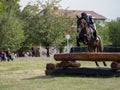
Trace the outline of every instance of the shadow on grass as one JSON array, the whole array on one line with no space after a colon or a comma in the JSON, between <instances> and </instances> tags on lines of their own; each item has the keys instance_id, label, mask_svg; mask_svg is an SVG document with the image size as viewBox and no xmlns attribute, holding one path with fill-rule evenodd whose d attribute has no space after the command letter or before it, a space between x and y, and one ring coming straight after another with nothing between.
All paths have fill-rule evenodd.
<instances>
[{"instance_id":1,"label":"shadow on grass","mask_svg":"<svg viewBox=\"0 0 120 90\"><path fill-rule=\"evenodd\" d=\"M39 76L28 78L23 79L21 80L26 80L41 79L49 79L56 78L61 77L59 78L64 77L74 77L75 79L75 77L90 78L88 77L92 78L90 77L95 78L107 78L116 77L120 77L120 70L118 71L107 68L99 68L101 69L95 68L68 68L66 69L57 69L53 71L52 75L45 75Z\"/></svg>"},{"instance_id":2,"label":"shadow on grass","mask_svg":"<svg viewBox=\"0 0 120 90\"><path fill-rule=\"evenodd\" d=\"M81 68L73 68L61 69L57 69L53 71L53 75L58 76L62 75L73 76L88 77L99 78L97 77L102 78L116 77L120 77L120 69L119 71L110 69L111 68L88 68L85 67Z\"/></svg>"},{"instance_id":3,"label":"shadow on grass","mask_svg":"<svg viewBox=\"0 0 120 90\"><path fill-rule=\"evenodd\" d=\"M24 80L28 80L41 79L48 79L55 78L55 76L53 75L46 75L48 76L43 75L41 76L37 76L29 78L21 79Z\"/></svg>"}]
</instances>

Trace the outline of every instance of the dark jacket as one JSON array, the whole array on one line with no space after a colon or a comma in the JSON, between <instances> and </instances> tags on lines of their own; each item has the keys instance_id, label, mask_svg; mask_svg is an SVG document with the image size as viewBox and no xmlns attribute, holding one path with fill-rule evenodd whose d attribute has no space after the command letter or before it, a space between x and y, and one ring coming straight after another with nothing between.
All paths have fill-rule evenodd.
<instances>
[{"instance_id":1,"label":"dark jacket","mask_svg":"<svg viewBox=\"0 0 120 90\"><path fill-rule=\"evenodd\" d=\"M87 22L87 23L91 25L92 24L94 24L93 19L91 15L86 15L85 19L84 17L81 18L84 18Z\"/></svg>"}]
</instances>

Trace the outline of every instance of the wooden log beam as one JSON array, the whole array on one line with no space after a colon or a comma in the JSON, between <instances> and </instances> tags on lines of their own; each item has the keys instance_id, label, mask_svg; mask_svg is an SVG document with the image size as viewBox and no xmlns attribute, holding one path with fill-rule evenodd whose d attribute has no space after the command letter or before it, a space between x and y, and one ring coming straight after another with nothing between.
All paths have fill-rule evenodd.
<instances>
[{"instance_id":1,"label":"wooden log beam","mask_svg":"<svg viewBox=\"0 0 120 90\"><path fill-rule=\"evenodd\" d=\"M92 68L88 67L90 68L86 68L82 67L84 68L73 68L61 69L61 68L53 70L52 74L55 75L78 75L87 76L91 77L89 76L94 77L98 77L96 76L100 77L99 76L105 77L103 76L118 76L119 78L120 74L120 71L116 71L115 69L115 71L109 68L100 68L102 69L96 68Z\"/></svg>"},{"instance_id":2,"label":"wooden log beam","mask_svg":"<svg viewBox=\"0 0 120 90\"><path fill-rule=\"evenodd\" d=\"M54 59L57 61L72 61L76 60L83 61L120 61L120 53L114 52L115 53L111 52L112 53L106 52L82 52L80 53L72 53L60 54L56 54L54 55Z\"/></svg>"}]
</instances>

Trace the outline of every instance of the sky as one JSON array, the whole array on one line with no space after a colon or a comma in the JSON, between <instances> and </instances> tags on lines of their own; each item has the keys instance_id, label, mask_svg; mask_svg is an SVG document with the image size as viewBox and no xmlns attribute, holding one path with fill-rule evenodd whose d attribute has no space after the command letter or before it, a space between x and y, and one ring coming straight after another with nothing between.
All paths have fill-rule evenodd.
<instances>
[{"instance_id":1,"label":"sky","mask_svg":"<svg viewBox=\"0 0 120 90\"><path fill-rule=\"evenodd\" d=\"M115 18L120 17L120 0L63 0L59 3L62 9L66 9L67 8L69 10L86 10L95 11L95 12L104 16L109 19L117 19ZM20 0L21 9L22 8L24 8L28 3L29 2L34 2L37 0Z\"/></svg>"}]
</instances>

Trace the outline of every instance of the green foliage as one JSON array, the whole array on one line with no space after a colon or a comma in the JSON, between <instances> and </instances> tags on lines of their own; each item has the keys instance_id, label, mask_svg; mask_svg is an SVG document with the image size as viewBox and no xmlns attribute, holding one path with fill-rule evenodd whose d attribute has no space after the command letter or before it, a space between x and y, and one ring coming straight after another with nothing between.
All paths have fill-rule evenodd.
<instances>
[{"instance_id":1,"label":"green foliage","mask_svg":"<svg viewBox=\"0 0 120 90\"><path fill-rule=\"evenodd\" d=\"M24 40L24 33L22 29L23 28L20 20L18 17L19 17L20 9L18 3L16 3L20 0L2 0L1 2L4 6L5 8L0 17L0 35L1 33L0 38L0 45L1 45L0 49L4 49L5 47L5 49L9 47L10 48L14 50L18 49L20 45Z\"/></svg>"},{"instance_id":2,"label":"green foliage","mask_svg":"<svg viewBox=\"0 0 120 90\"><path fill-rule=\"evenodd\" d=\"M70 29L71 24L70 19L67 15L59 16L54 15L54 13L56 9L53 7L57 7L57 2L61 0L48 0L47 2L46 0L46 3L39 2L38 4L34 5L27 5L22 12L22 14L21 19L24 20L24 25L25 25L24 29L26 40L24 44L34 44L39 45L41 44L42 46L49 47L53 45L59 46L63 46L66 44L64 44L66 40L65 39L66 30ZM39 7L41 8L38 8Z\"/></svg>"},{"instance_id":3,"label":"green foliage","mask_svg":"<svg viewBox=\"0 0 120 90\"><path fill-rule=\"evenodd\" d=\"M103 26L97 25L97 32L101 37L103 41L104 46L105 45L109 45L118 46L119 48L120 44L120 41L119 43L120 37L120 20L118 19L110 22L108 22Z\"/></svg>"},{"instance_id":4,"label":"green foliage","mask_svg":"<svg viewBox=\"0 0 120 90\"><path fill-rule=\"evenodd\" d=\"M39 17L36 13L35 15L34 8L36 7L29 5L27 5L21 13L20 19L21 18L23 24L23 28L25 37L25 40L23 44L24 46L28 46L32 44L38 44L39 41L37 40L39 39L36 31L38 31L39 27L40 29L39 22L40 18Z\"/></svg>"},{"instance_id":5,"label":"green foliage","mask_svg":"<svg viewBox=\"0 0 120 90\"><path fill-rule=\"evenodd\" d=\"M54 8L58 2L56 1L58 0L51 0L47 2L45 2L47 3L43 5L45 6L43 9L40 13L41 15L41 27L40 36L43 38L40 38L41 42L41 46L42 45L46 47L49 47L54 44L58 46L64 45L63 44L64 41L65 43L65 33L68 28L69 24L68 21L68 17L62 16L58 16L54 15L55 10L54 9Z\"/></svg>"},{"instance_id":6,"label":"green foliage","mask_svg":"<svg viewBox=\"0 0 120 90\"><path fill-rule=\"evenodd\" d=\"M109 31L108 24L107 22L104 26L98 25L97 26L97 32L99 36L100 36L102 40L104 45L111 45L110 39L109 36Z\"/></svg>"},{"instance_id":7,"label":"green foliage","mask_svg":"<svg viewBox=\"0 0 120 90\"><path fill-rule=\"evenodd\" d=\"M109 36L111 41L114 46L119 46L120 48L120 20L118 18L118 20L110 22L108 25L109 25Z\"/></svg>"},{"instance_id":8,"label":"green foliage","mask_svg":"<svg viewBox=\"0 0 120 90\"><path fill-rule=\"evenodd\" d=\"M66 32L68 29L73 30L73 28L71 28L72 24L71 21L74 21L68 17L66 13L64 15L60 16L58 16L54 15L54 11L59 9L59 5L57 4L62 0L48 0L44 2L39 0L35 3L38 3L34 5L27 5L21 13L20 10L20 6L16 3L20 0L9 0L11 1L6 0L2 0L0 4L2 4L3 5L5 9L3 15L1 15L0 20L1 20L0 25L1 30L0 31L3 36L1 36L1 42L0 44L5 48L9 46L15 48L14 46L17 46L19 49L21 44L23 47L28 46L32 46L33 44L38 45L42 44L41 45L46 47L55 46L53 45L62 47L66 45L66 40L65 38ZM74 35L73 33L72 33L70 41L72 42Z\"/></svg>"},{"instance_id":9,"label":"green foliage","mask_svg":"<svg viewBox=\"0 0 120 90\"><path fill-rule=\"evenodd\" d=\"M66 12L61 15L56 16L54 13L57 10L59 10L59 2L62 0L37 0L35 5L27 5L21 13L20 8L20 7L18 3L21 0L1 0L0 3L0 12L2 11L2 13L0 13L0 33L1 33L0 40L1 49L5 48L10 47L15 49L20 48L21 44L24 47L29 47L33 45L33 44L37 45L41 45L47 48L52 46L56 46L62 48L66 45L66 37L65 39L66 32L67 30L71 30L72 33L70 35L70 41L69 39L70 44L75 45L76 43L76 38L77 34L76 29L76 19L74 18L69 17L68 13ZM116 46L120 46L120 41L119 43L120 38L120 34L119 27L120 29L119 23L120 25L120 20L118 19L117 21L113 21L105 24L105 26L103 26L97 25L97 34L101 36L104 45L110 45L112 44Z\"/></svg>"},{"instance_id":10,"label":"green foliage","mask_svg":"<svg viewBox=\"0 0 120 90\"><path fill-rule=\"evenodd\" d=\"M21 42L23 42L24 38L24 34L22 29L22 25L20 24L20 20L19 20L15 17L9 15L8 17L8 14L3 15L0 19L1 23L0 21L0 34L1 32L0 39L0 44L2 49L3 47L6 48L10 47L11 48L17 49Z\"/></svg>"},{"instance_id":11,"label":"green foliage","mask_svg":"<svg viewBox=\"0 0 120 90\"><path fill-rule=\"evenodd\" d=\"M0 3L0 12L4 10L4 7L1 1Z\"/></svg>"},{"instance_id":12,"label":"green foliage","mask_svg":"<svg viewBox=\"0 0 120 90\"><path fill-rule=\"evenodd\" d=\"M7 11L7 12L11 10L15 10L14 11L19 9L19 7L20 7L18 3L20 0L1 0L0 3L0 11Z\"/></svg>"}]
</instances>

